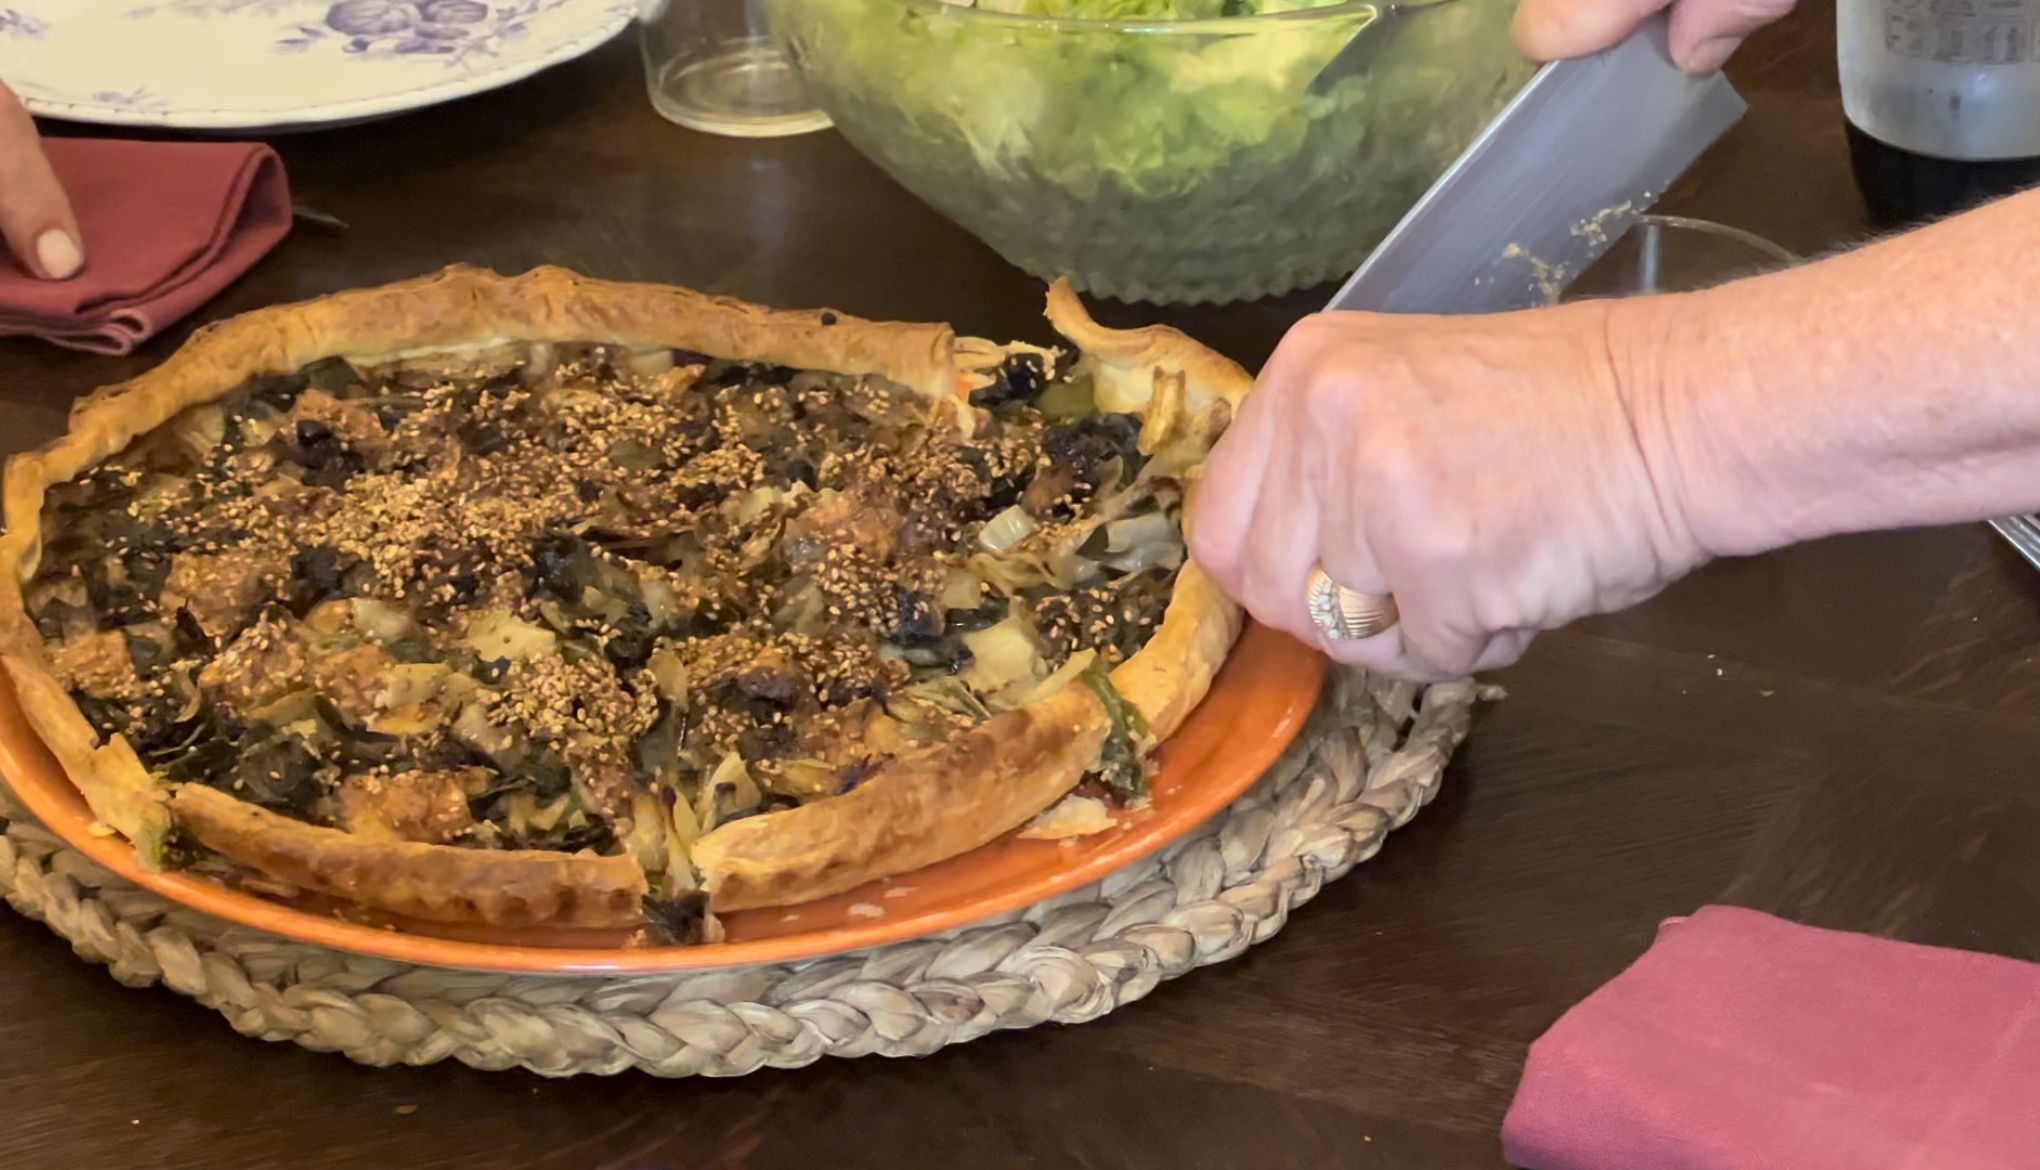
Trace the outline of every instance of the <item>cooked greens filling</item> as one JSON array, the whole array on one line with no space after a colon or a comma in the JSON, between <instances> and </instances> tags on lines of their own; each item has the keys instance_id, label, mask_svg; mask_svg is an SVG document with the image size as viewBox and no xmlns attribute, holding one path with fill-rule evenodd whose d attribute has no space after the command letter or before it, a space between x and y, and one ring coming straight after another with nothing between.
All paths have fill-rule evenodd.
<instances>
[{"instance_id":1,"label":"cooked greens filling","mask_svg":"<svg viewBox=\"0 0 2040 1170\"><path fill-rule=\"evenodd\" d=\"M258 379L156 431L47 499L43 556L28 602L59 674L100 733L123 736L164 780L211 785L277 812L365 837L474 847L634 853L669 899L692 885L688 844L718 823L848 792L894 757L1020 704L1079 669L1108 705L1115 728L1098 785L1123 801L1143 796L1139 714L1114 693L1103 670L1139 650L1161 619L1182 561L1179 482L1140 453L1138 417L1094 412L1086 383L1023 351L973 400L985 421L967 442L908 391L875 379L765 367L681 352L542 345L362 368L331 358L289 376Z\"/></svg>"},{"instance_id":2,"label":"cooked greens filling","mask_svg":"<svg viewBox=\"0 0 2040 1170\"><path fill-rule=\"evenodd\" d=\"M1083 672L1083 680L1098 696L1106 710L1111 724L1102 755L1100 768L1092 779L1110 796L1122 802L1136 801L1148 796L1148 780L1144 759L1150 733L1145 720L1139 710L1120 695L1106 670L1095 663Z\"/></svg>"}]
</instances>

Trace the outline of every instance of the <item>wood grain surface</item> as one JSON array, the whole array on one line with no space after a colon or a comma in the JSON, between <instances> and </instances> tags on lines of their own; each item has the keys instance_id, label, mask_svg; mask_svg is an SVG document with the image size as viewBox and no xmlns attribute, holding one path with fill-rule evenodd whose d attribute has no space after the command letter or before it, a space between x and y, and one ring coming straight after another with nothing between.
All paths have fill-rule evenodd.
<instances>
[{"instance_id":1,"label":"wood grain surface","mask_svg":"<svg viewBox=\"0 0 2040 1170\"><path fill-rule=\"evenodd\" d=\"M2040 580L1980 526L1833 541L1706 569L1645 607L1546 638L1503 681L1512 697L1483 714L1439 801L1381 853L1240 961L1196 973L1095 1024L998 1036L922 1060L837 1062L730 1082L663 1082L640 1076L560 1082L446 1066L384 1070L237 1037L218 1016L162 990L124 990L35 924L0 911L0 1165L12 1170L370 1170L543 1170L965 1166L969 1168L1498 1167L1498 1129L1530 1040L1644 949L1660 919L1724 900L1841 928L2040 959L2040 640ZM353 225L345 234L306 227L206 311L211 316L470 261L511 269L556 262L603 276L667 280L787 306L829 304L867 316L946 321L983 336L1045 338L1036 285L893 185L832 133L768 143L703 138L662 122L645 102L634 46L626 40L509 90L372 126L278 138L300 199ZM1753 112L1660 209L1724 220L1811 254L1862 238L1866 221L1847 172L1829 4L1811 0L1794 19L1757 37L1731 68ZM123 361L0 342L0 443L12 451L54 435L73 396L162 358L174 335ZM1113 321L1171 319L1251 364L1325 291L1265 304L1174 313L1106 305Z\"/></svg>"}]
</instances>

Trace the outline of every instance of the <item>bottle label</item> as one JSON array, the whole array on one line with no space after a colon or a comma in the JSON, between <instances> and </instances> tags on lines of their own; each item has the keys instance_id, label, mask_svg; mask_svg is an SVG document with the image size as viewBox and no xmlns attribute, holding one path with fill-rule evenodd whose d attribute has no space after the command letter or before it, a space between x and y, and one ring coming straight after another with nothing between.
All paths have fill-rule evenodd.
<instances>
[{"instance_id":1,"label":"bottle label","mask_svg":"<svg viewBox=\"0 0 2040 1170\"><path fill-rule=\"evenodd\" d=\"M2040 23L2040 0L1883 0L1885 48L1894 55L1943 63L1987 65L2020 63L2035 59L2035 26Z\"/></svg>"}]
</instances>

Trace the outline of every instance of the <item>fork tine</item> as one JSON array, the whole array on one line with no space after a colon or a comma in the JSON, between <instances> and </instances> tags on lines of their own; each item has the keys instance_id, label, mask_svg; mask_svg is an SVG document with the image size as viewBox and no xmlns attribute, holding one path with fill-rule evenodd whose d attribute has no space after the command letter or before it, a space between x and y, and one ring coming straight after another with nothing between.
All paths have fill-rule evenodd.
<instances>
[{"instance_id":1,"label":"fork tine","mask_svg":"<svg viewBox=\"0 0 2040 1170\"><path fill-rule=\"evenodd\" d=\"M2025 559L2036 568L2040 568L2040 525L2033 516L2021 515L1990 520L1991 526Z\"/></svg>"}]
</instances>

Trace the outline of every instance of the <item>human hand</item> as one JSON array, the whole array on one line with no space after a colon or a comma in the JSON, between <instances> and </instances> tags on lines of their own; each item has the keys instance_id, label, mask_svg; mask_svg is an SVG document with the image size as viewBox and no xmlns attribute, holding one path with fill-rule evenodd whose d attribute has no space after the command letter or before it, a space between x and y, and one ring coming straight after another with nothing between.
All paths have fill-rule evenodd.
<instances>
[{"instance_id":1,"label":"human hand","mask_svg":"<svg viewBox=\"0 0 2040 1170\"><path fill-rule=\"evenodd\" d=\"M1618 44L1651 14L1670 8L1670 45L1675 62L1689 74L1707 74L1718 70L1748 35L1790 13L1795 0L1523 0L1515 13L1513 31L1518 47L1534 60L1545 61L1591 54Z\"/></svg>"},{"instance_id":2,"label":"human hand","mask_svg":"<svg viewBox=\"0 0 2040 1170\"><path fill-rule=\"evenodd\" d=\"M1206 466L1190 519L1189 544L1197 561L1258 620L1324 646L1333 657L1406 678L1437 681L1512 663L1538 631L1639 602L1706 559L1681 513L1677 474L1656 474L1673 451L1655 395L1655 317L1669 297L1645 301L1590 302L1525 313L1463 318L1333 313L1307 318L1286 336ZM1366 593L1395 595L1401 620L1374 638L1328 641L1307 613L1306 579L1318 564L1337 583Z\"/></svg>"},{"instance_id":3,"label":"human hand","mask_svg":"<svg viewBox=\"0 0 2040 1170\"><path fill-rule=\"evenodd\" d=\"M69 279L84 266L78 226L66 195L42 149L35 123L14 92L0 83L0 237L28 271L46 279Z\"/></svg>"}]
</instances>

